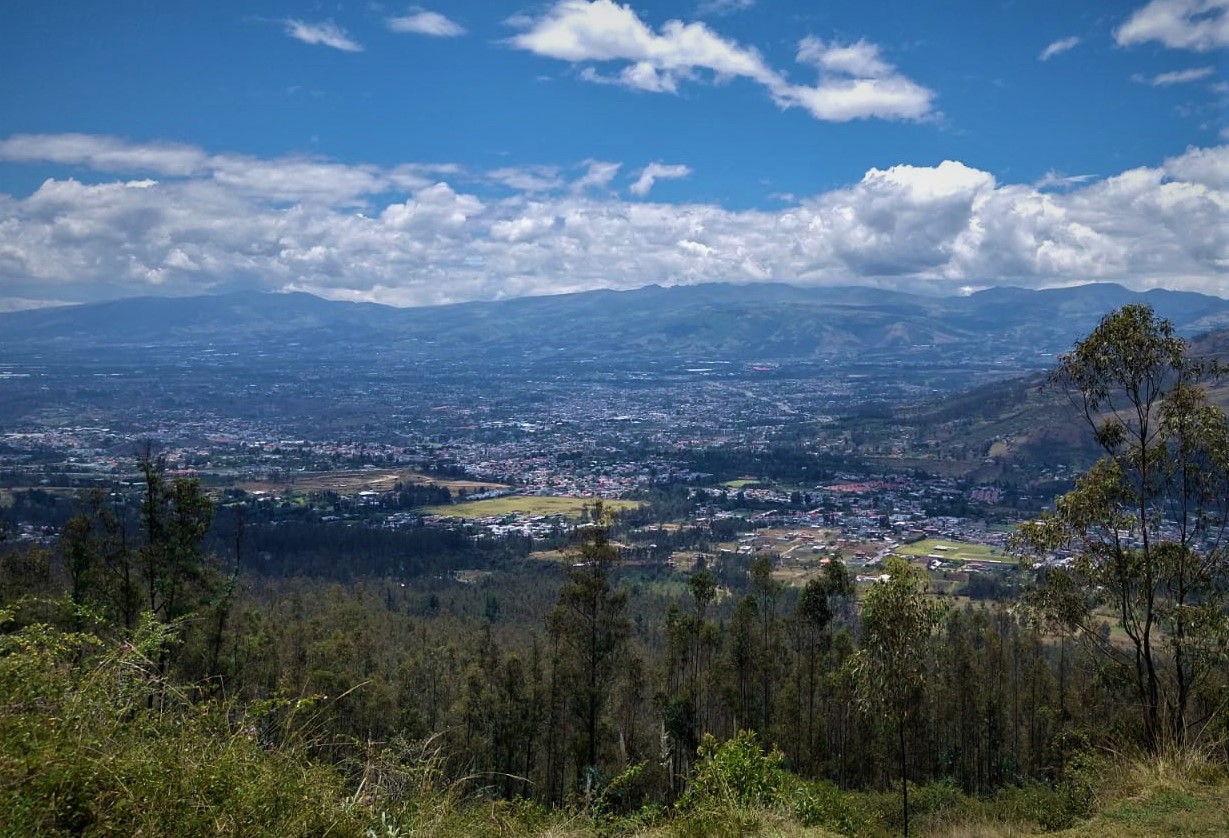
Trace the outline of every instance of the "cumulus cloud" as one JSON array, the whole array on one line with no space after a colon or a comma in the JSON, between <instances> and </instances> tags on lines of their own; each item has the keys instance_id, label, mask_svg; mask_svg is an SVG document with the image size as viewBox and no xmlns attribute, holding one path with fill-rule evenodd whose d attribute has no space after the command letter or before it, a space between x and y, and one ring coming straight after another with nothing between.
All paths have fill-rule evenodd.
<instances>
[{"instance_id":1,"label":"cumulus cloud","mask_svg":"<svg viewBox=\"0 0 1229 838\"><path fill-rule=\"evenodd\" d=\"M1172 181L1193 183L1219 190L1229 189L1229 145L1210 148L1190 148L1184 154L1165 160L1163 167L1164 172Z\"/></svg>"},{"instance_id":2,"label":"cumulus cloud","mask_svg":"<svg viewBox=\"0 0 1229 838\"><path fill-rule=\"evenodd\" d=\"M1229 0L1152 0L1137 11L1113 34L1120 47L1156 41L1170 48L1206 51L1229 46Z\"/></svg>"},{"instance_id":3,"label":"cumulus cloud","mask_svg":"<svg viewBox=\"0 0 1229 838\"><path fill-rule=\"evenodd\" d=\"M628 189L632 194L643 197L649 192L658 179L673 179L684 178L691 174L691 170L688 166L679 164L673 165L666 165L658 163L651 163L642 170L638 178Z\"/></svg>"},{"instance_id":4,"label":"cumulus cloud","mask_svg":"<svg viewBox=\"0 0 1229 838\"><path fill-rule=\"evenodd\" d=\"M720 36L704 23L669 20L656 32L629 7L610 0L559 0L539 18L520 17L510 22L525 30L509 39L514 47L581 66L580 77L589 82L618 85L651 93L676 93L682 83L707 81L720 84L739 77L762 85L780 108L802 107L819 120L840 121L863 118L920 119L930 114L934 93L902 75L880 55L880 47L861 40L852 44L828 43L809 37L800 42L796 60L819 69L819 80L815 86L794 84L767 63L757 50ZM615 73L598 69L594 64L615 64Z\"/></svg>"},{"instance_id":5,"label":"cumulus cloud","mask_svg":"<svg viewBox=\"0 0 1229 838\"><path fill-rule=\"evenodd\" d=\"M1077 36L1070 36L1055 41L1051 43L1039 54L1039 61L1046 61L1055 56L1068 51L1079 45L1081 39Z\"/></svg>"},{"instance_id":6,"label":"cumulus cloud","mask_svg":"<svg viewBox=\"0 0 1229 838\"><path fill-rule=\"evenodd\" d=\"M358 52L363 50L362 46L350 37L347 32L331 21L316 23L311 23L295 19L287 19L283 22L287 36L308 44L326 46L343 51Z\"/></svg>"},{"instance_id":7,"label":"cumulus cloud","mask_svg":"<svg viewBox=\"0 0 1229 838\"><path fill-rule=\"evenodd\" d=\"M843 121L873 117L918 120L930 114L933 92L902 76L881 57L879 47L863 40L852 44L826 43L816 38L806 37L799 43L796 60L816 67L820 74L819 83L813 87L782 84L773 89L773 97L784 106L800 105L818 119L829 121Z\"/></svg>"},{"instance_id":8,"label":"cumulus cloud","mask_svg":"<svg viewBox=\"0 0 1229 838\"><path fill-rule=\"evenodd\" d=\"M467 33L464 27L439 13L415 7L406 15L386 18L385 24L392 32L419 34L437 37L456 37Z\"/></svg>"},{"instance_id":9,"label":"cumulus cloud","mask_svg":"<svg viewBox=\"0 0 1229 838\"><path fill-rule=\"evenodd\" d=\"M1161 286L1224 294L1229 276L1229 147L1192 148L1158 163L1096 179L1054 174L1035 184L1001 182L989 173L956 160L870 169L855 183L768 209L731 210L715 204L643 200L655 179L686 174L685 167L654 163L634 170L633 199L621 198L609 188L621 170L616 161L478 171L409 162L389 168L318 159L216 155L193 147L132 143L105 137L52 135L39 142L19 136L0 141L0 161L81 168L98 183L74 170L47 180L28 195L0 195L0 307L155 293L188 293L238 287L307 290L327 297L415 305L661 283L784 281L809 285L867 283L918 291L1004 284L1044 287L1101 279L1143 288ZM866 54L830 57L836 64L870 60Z\"/></svg>"}]
</instances>

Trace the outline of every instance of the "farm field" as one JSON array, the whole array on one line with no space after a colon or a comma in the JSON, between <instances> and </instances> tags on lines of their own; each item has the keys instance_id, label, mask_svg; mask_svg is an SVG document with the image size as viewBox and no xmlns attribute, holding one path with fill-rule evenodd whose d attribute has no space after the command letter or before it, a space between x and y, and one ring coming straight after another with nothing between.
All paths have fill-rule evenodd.
<instances>
[{"instance_id":1,"label":"farm field","mask_svg":"<svg viewBox=\"0 0 1229 838\"><path fill-rule=\"evenodd\" d=\"M502 497L425 508L424 513L451 517L472 518L503 517L513 515L530 515L579 517L584 508L593 506L597 499L584 497L511 495ZM605 508L613 512L618 512L640 507L640 503L636 501L606 499L602 501Z\"/></svg>"},{"instance_id":2,"label":"farm field","mask_svg":"<svg viewBox=\"0 0 1229 838\"><path fill-rule=\"evenodd\" d=\"M994 547L984 545L936 539L925 539L912 544L902 545L894 551L896 555L906 557L929 556L941 556L944 560L965 562L988 561L1015 564L1015 559Z\"/></svg>"}]
</instances>

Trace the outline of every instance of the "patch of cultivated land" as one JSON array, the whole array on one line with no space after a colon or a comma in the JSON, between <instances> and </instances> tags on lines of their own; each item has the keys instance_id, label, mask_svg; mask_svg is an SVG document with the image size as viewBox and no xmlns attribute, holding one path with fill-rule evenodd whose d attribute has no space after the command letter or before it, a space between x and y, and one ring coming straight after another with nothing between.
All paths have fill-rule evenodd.
<instances>
[{"instance_id":1,"label":"patch of cultivated land","mask_svg":"<svg viewBox=\"0 0 1229 838\"><path fill-rule=\"evenodd\" d=\"M424 512L428 514L471 519L493 517L504 517L513 515L578 517L586 507L592 508L597 500L593 498L558 496L533 496L511 495L502 497L425 508ZM640 503L636 501L606 499L602 501L604 508L615 513L640 507Z\"/></svg>"},{"instance_id":2,"label":"patch of cultivated land","mask_svg":"<svg viewBox=\"0 0 1229 838\"><path fill-rule=\"evenodd\" d=\"M972 562L988 561L993 562L1015 564L1015 559L992 546L936 539L925 539L914 543L900 546L894 551L896 555L910 558L915 557L934 557L947 561Z\"/></svg>"}]
</instances>

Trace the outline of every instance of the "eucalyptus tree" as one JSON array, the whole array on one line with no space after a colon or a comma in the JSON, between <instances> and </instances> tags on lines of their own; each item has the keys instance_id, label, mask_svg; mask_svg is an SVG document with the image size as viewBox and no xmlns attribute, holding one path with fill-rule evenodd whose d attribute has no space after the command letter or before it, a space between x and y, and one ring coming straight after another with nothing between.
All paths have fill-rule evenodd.
<instances>
[{"instance_id":1,"label":"eucalyptus tree","mask_svg":"<svg viewBox=\"0 0 1229 838\"><path fill-rule=\"evenodd\" d=\"M1123 672L1140 707L1144 741L1149 749L1185 742L1192 728L1205 720L1195 711L1196 697L1224 664L1227 638L1226 602L1229 561L1224 538L1229 517L1229 428L1224 411L1209 401L1205 387L1223 376L1222 367L1213 361L1192 357L1187 344L1173 334L1173 325L1144 305L1128 305L1106 316L1096 329L1062 358L1049 380L1068 393L1103 455L1056 504L1054 511L1020 528L1016 544L1037 556L1045 557L1032 598L1042 613L1095 647L1108 663ZM1126 641L1098 630L1109 614Z\"/></svg>"},{"instance_id":2,"label":"eucalyptus tree","mask_svg":"<svg viewBox=\"0 0 1229 838\"><path fill-rule=\"evenodd\" d=\"M904 832L908 836L909 822L907 774L908 764L907 729L916 708L926 679L929 641L941 619L943 609L929 597L929 581L925 571L898 557L890 557L886 565L886 579L875 583L867 590L861 605L862 646L851 662L865 703L882 707L894 724L901 789Z\"/></svg>"},{"instance_id":3,"label":"eucalyptus tree","mask_svg":"<svg viewBox=\"0 0 1229 838\"><path fill-rule=\"evenodd\" d=\"M220 655L221 640L232 603L238 566L231 566L229 574L221 568L219 558L204 551L204 540L213 518L214 504L197 479L168 475L165 458L152 455L148 446L137 462L143 478L139 515L133 523L127 506L97 488L83 496L81 511L66 524L60 543L69 580L69 596L77 624L89 613L118 630L135 631L143 614L160 623L176 627L177 640L193 639L197 648L196 675L213 675ZM161 650L157 664L162 673L173 656L170 647Z\"/></svg>"},{"instance_id":4,"label":"eucalyptus tree","mask_svg":"<svg viewBox=\"0 0 1229 838\"><path fill-rule=\"evenodd\" d=\"M597 768L599 731L619 668L618 664L631 632L631 624L626 615L628 592L614 587L612 575L620 554L608 538L609 518L599 503L592 514L594 522L580 528L580 544L574 552L555 606L548 616L548 628L560 645L560 664L569 676L572 704L581 726L580 768L587 773Z\"/></svg>"}]
</instances>

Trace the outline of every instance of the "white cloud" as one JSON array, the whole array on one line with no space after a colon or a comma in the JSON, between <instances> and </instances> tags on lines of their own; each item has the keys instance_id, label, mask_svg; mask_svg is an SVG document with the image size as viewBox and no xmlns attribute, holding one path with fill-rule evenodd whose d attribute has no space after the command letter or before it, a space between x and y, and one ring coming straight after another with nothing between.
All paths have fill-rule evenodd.
<instances>
[{"instance_id":1,"label":"white cloud","mask_svg":"<svg viewBox=\"0 0 1229 838\"><path fill-rule=\"evenodd\" d=\"M765 87L778 107L803 107L819 120L842 121L861 118L920 119L930 114L933 92L906 78L881 57L879 47L861 40L853 44L827 43L807 37L800 44L796 60L816 66L821 75L816 86L791 84L782 74L768 65L757 50L720 36L704 23L669 20L656 32L629 7L610 0L560 0L538 19L519 17L513 23L524 30L510 39L511 45L550 58L583 65L579 77L590 82L620 85L647 92L676 93L682 83L708 81L720 83L736 78L748 79ZM614 73L604 72L591 65L610 63L622 64Z\"/></svg>"},{"instance_id":2,"label":"white cloud","mask_svg":"<svg viewBox=\"0 0 1229 838\"><path fill-rule=\"evenodd\" d=\"M628 189L632 194L643 197L649 192L658 179L677 179L689 176L693 171L687 166L679 164L675 165L666 165L658 163L651 163L643 169L637 179Z\"/></svg>"},{"instance_id":3,"label":"white cloud","mask_svg":"<svg viewBox=\"0 0 1229 838\"><path fill-rule=\"evenodd\" d=\"M465 28L440 13L414 7L407 15L386 18L386 25L392 32L403 33L421 34L437 37L456 37L467 33Z\"/></svg>"},{"instance_id":4,"label":"white cloud","mask_svg":"<svg viewBox=\"0 0 1229 838\"><path fill-rule=\"evenodd\" d=\"M809 285L867 283L918 291L1002 284L1043 287L1093 280L1115 281L1139 288L1160 286L1224 294L1229 281L1229 145L1189 149L1161 162L1099 179L1052 174L1036 184L1007 183L959 161L875 168L848 186L761 210L730 210L715 204L638 200L658 178L688 174L686 168L655 163L636 170L631 200L608 189L621 170L616 162L588 161L572 166L520 167L484 172L411 162L389 168L319 159L215 155L193 147L147 145L84 135L51 135L38 142L19 136L0 141L0 159L19 164L85 167L113 181L88 183L59 174L27 195L0 195L0 307L150 293L191 293L226 287L308 290L325 296L411 305L661 283L785 281ZM175 154L150 157L150 148Z\"/></svg>"},{"instance_id":5,"label":"white cloud","mask_svg":"<svg viewBox=\"0 0 1229 838\"><path fill-rule=\"evenodd\" d=\"M1203 51L1229 46L1229 0L1153 0L1136 11L1114 34L1117 43L1122 46L1158 41L1169 48Z\"/></svg>"},{"instance_id":6,"label":"white cloud","mask_svg":"<svg viewBox=\"0 0 1229 838\"><path fill-rule=\"evenodd\" d=\"M1096 175L1091 174L1071 175L1064 175L1051 169L1038 181L1034 185L1036 189L1055 188L1068 188L1089 182L1095 179Z\"/></svg>"},{"instance_id":7,"label":"white cloud","mask_svg":"<svg viewBox=\"0 0 1229 838\"><path fill-rule=\"evenodd\" d=\"M54 135L24 134L0 140L0 160L12 162L42 162L85 167L104 172L129 171L151 172L172 176L190 175L202 172L209 157L196 147L165 143L129 143L116 138L82 134L58 134Z\"/></svg>"},{"instance_id":8,"label":"white cloud","mask_svg":"<svg viewBox=\"0 0 1229 838\"><path fill-rule=\"evenodd\" d=\"M448 184L440 182L416 191L411 199L404 202L390 205L381 213L380 218L387 226L400 231L414 230L428 233L433 236L451 237L463 228L470 218L481 213L485 206L476 196L458 194Z\"/></svg>"},{"instance_id":9,"label":"white cloud","mask_svg":"<svg viewBox=\"0 0 1229 838\"><path fill-rule=\"evenodd\" d=\"M493 170L487 173L487 179L511 189L523 192L533 193L557 190L566 183L557 166L537 166L507 167Z\"/></svg>"},{"instance_id":10,"label":"white cloud","mask_svg":"<svg viewBox=\"0 0 1229 838\"><path fill-rule=\"evenodd\" d=\"M715 15L724 15L746 10L752 8L755 4L755 0L703 0L697 8L696 14L700 16Z\"/></svg>"},{"instance_id":11,"label":"white cloud","mask_svg":"<svg viewBox=\"0 0 1229 838\"><path fill-rule=\"evenodd\" d=\"M572 182L571 186L572 192L582 192L587 189L606 189L621 168L621 164L616 162L591 160L586 161L587 171L583 175Z\"/></svg>"},{"instance_id":12,"label":"white cloud","mask_svg":"<svg viewBox=\"0 0 1229 838\"><path fill-rule=\"evenodd\" d=\"M1167 176L1175 181L1197 184L1213 189L1220 190L1229 189L1229 145L1210 148L1190 148L1184 154L1165 160L1162 168Z\"/></svg>"},{"instance_id":13,"label":"white cloud","mask_svg":"<svg viewBox=\"0 0 1229 838\"><path fill-rule=\"evenodd\" d=\"M756 52L720 38L703 23L684 23L675 19L666 23L659 35L644 23L630 7L607 0L561 0L526 31L510 39L513 45L539 55L576 63L588 61L624 61L648 66L659 72L679 78L690 78L697 70L708 70L720 79L740 76L765 81L775 77Z\"/></svg>"},{"instance_id":14,"label":"white cloud","mask_svg":"<svg viewBox=\"0 0 1229 838\"><path fill-rule=\"evenodd\" d=\"M1077 36L1070 36L1055 41L1051 43L1039 54L1039 61L1047 61L1051 58L1064 52L1071 50L1079 44L1081 39Z\"/></svg>"},{"instance_id":15,"label":"white cloud","mask_svg":"<svg viewBox=\"0 0 1229 838\"><path fill-rule=\"evenodd\" d=\"M774 98L784 106L798 105L807 109L818 119L829 121L846 121L865 118L922 119L931 113L932 92L897 73L894 67L881 58L878 46L860 40L853 44L825 43L816 38L806 37L799 43L797 58L798 62L814 65L820 72L820 82L814 87L789 85L782 82L773 89Z\"/></svg>"},{"instance_id":16,"label":"white cloud","mask_svg":"<svg viewBox=\"0 0 1229 838\"><path fill-rule=\"evenodd\" d=\"M311 23L295 19L287 19L283 21L286 34L290 37L308 44L326 46L343 51L356 52L362 51L363 47L350 37L347 32L331 21L316 23Z\"/></svg>"},{"instance_id":17,"label":"white cloud","mask_svg":"<svg viewBox=\"0 0 1229 838\"><path fill-rule=\"evenodd\" d=\"M994 191L995 183L993 176L954 161L945 161L936 167L895 166L885 170L871 169L857 186L822 196L813 204L818 220L830 238L834 255L858 275L889 276L940 271L953 259L962 238L969 230L975 204Z\"/></svg>"},{"instance_id":18,"label":"white cloud","mask_svg":"<svg viewBox=\"0 0 1229 838\"><path fill-rule=\"evenodd\" d=\"M655 93L678 93L677 77L673 74L660 72L649 62L638 62L623 68L618 75L612 76L603 75L592 67L584 67L580 73L580 78L593 83L624 86L636 90Z\"/></svg>"},{"instance_id":19,"label":"white cloud","mask_svg":"<svg viewBox=\"0 0 1229 838\"><path fill-rule=\"evenodd\" d=\"M1132 77L1138 81L1145 82L1153 86L1166 86L1197 81L1207 78L1215 72L1214 68L1209 67L1193 68L1185 70L1168 72L1159 74L1149 79L1141 76Z\"/></svg>"},{"instance_id":20,"label":"white cloud","mask_svg":"<svg viewBox=\"0 0 1229 838\"><path fill-rule=\"evenodd\" d=\"M881 78L892 74L893 68L881 59L878 47L863 40L853 44L826 44L815 37L807 37L800 42L797 52L797 61L815 65L822 71L854 77L873 78Z\"/></svg>"}]
</instances>

